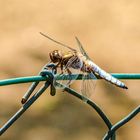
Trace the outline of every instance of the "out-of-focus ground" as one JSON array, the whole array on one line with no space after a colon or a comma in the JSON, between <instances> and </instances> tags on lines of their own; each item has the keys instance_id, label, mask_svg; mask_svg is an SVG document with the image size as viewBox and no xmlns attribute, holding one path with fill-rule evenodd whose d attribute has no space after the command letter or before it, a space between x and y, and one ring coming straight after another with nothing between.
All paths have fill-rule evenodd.
<instances>
[{"instance_id":1,"label":"out-of-focus ground","mask_svg":"<svg viewBox=\"0 0 140 140\"><path fill-rule=\"evenodd\" d=\"M126 0L110 1L84 0L71 1L59 0L61 1L49 0L32 0L28 1L10 0L5 1L1 0L0 5L1 12L0 13L0 79L4 79L23 76L36 75L44 64L49 61L48 53L55 49L59 49L63 50L63 48L51 42L39 34L40 31L46 33L56 39L73 47L77 46L74 36L78 36L85 47L85 49L96 64L107 71L117 73L136 73L140 72L140 7L139 9L140 1L136 0L130 1ZM86 139L100 140L107 130L107 128L97 114L92 109L82 102L67 94L59 92L55 97L50 97L49 88L25 114L0 138L2 140L47 140L88 140ZM106 113L113 123L115 123L131 112L134 108L138 106L140 102L140 80L123 80L129 88L127 91L120 89L105 82L99 80L92 98L103 110ZM21 106L20 102L21 98L26 91L30 84L22 84L18 85L15 85L0 87L0 126L18 110ZM117 140L140 140L140 116L134 117L134 119L117 131Z\"/></svg>"}]
</instances>

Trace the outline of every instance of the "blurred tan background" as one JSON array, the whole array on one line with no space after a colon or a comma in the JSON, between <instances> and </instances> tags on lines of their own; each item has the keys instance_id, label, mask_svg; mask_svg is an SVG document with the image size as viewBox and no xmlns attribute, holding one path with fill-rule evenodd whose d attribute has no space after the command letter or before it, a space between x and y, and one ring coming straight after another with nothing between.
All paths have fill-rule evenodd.
<instances>
[{"instance_id":1,"label":"blurred tan background","mask_svg":"<svg viewBox=\"0 0 140 140\"><path fill-rule=\"evenodd\" d=\"M28 1L10 0L5 1L1 0L0 3L0 58L0 79L5 79L23 76L36 75L43 65L49 61L48 53L55 49L63 49L63 48L51 42L39 34L40 31L45 33L58 40L73 47L77 46L74 36L78 36L85 47L85 49L94 62L107 71L117 73L140 73L140 1L136 0L131 1L125 0L112 1L96 0L86 0L68 1L62 0L58 1L52 0L32 0ZM2 140L47 140L88 140L86 139L98 140L102 139L107 130L107 128L103 122L95 112L85 104L77 99L67 94L64 94L59 91L55 97L50 97L49 88L25 114L0 138ZM113 123L115 123L124 117L139 105L140 95L140 80L124 80L129 89L126 91L99 80L92 98L103 110L106 113ZM18 110L21 106L20 102L21 98L26 91L30 84L18 84L20 85L15 85L0 87L0 127ZM140 115L134 118L134 119L117 131L117 140L140 140L139 130L140 132Z\"/></svg>"}]
</instances>

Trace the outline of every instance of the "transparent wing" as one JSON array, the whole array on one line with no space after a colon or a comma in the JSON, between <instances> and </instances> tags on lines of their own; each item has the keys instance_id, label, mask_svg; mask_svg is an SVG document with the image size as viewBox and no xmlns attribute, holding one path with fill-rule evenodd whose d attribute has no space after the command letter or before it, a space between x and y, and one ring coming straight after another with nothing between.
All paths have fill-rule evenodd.
<instances>
[{"instance_id":1,"label":"transparent wing","mask_svg":"<svg viewBox=\"0 0 140 140\"><path fill-rule=\"evenodd\" d=\"M89 97L88 98L94 93L96 85L96 81L97 77L91 72L92 73L88 73L84 72L83 74L81 88L81 94L85 97ZM77 37L75 37L76 40L78 44L80 51L86 58L86 60L92 60L90 58L84 49L83 46ZM88 69L86 67L86 65L84 69ZM86 101L85 98L82 99L85 101Z\"/></svg>"},{"instance_id":2,"label":"transparent wing","mask_svg":"<svg viewBox=\"0 0 140 140\"><path fill-rule=\"evenodd\" d=\"M73 51L77 51L76 50L67 45L64 44L52 38L45 34L41 32L40 33L41 35L56 43L71 50Z\"/></svg>"},{"instance_id":3,"label":"transparent wing","mask_svg":"<svg viewBox=\"0 0 140 140\"><path fill-rule=\"evenodd\" d=\"M76 40L78 44L80 51L86 58L90 60L90 58L84 49L83 46L77 37L75 37Z\"/></svg>"},{"instance_id":4,"label":"transparent wing","mask_svg":"<svg viewBox=\"0 0 140 140\"><path fill-rule=\"evenodd\" d=\"M53 83L56 88L63 88L65 87L61 86L61 84L65 86L69 86L74 80L76 80L79 75L81 70L80 69L82 68L82 64L83 64L81 60L79 58L79 61L77 61L77 57L72 57L63 68L63 72L62 74L60 68L58 72L59 73L61 74L56 75L54 79L54 83ZM77 65L77 68L76 69L72 67L76 67Z\"/></svg>"},{"instance_id":5,"label":"transparent wing","mask_svg":"<svg viewBox=\"0 0 140 140\"><path fill-rule=\"evenodd\" d=\"M96 83L97 83L96 80L97 79L95 75L91 72L92 73L83 73L82 81L81 88L81 94L84 96L83 98L84 101L88 101L84 98L85 97L90 98L91 96L92 95L93 95L95 91Z\"/></svg>"}]
</instances>

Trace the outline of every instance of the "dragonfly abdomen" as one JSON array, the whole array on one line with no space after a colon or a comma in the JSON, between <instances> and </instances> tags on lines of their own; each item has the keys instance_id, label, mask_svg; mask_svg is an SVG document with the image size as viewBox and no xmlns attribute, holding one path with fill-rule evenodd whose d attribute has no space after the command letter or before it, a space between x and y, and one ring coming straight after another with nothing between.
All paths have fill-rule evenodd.
<instances>
[{"instance_id":1,"label":"dragonfly abdomen","mask_svg":"<svg viewBox=\"0 0 140 140\"><path fill-rule=\"evenodd\" d=\"M128 87L122 82L108 73L103 70L95 64L92 62L90 62L90 66L92 67L93 73L97 73L99 76L100 77L109 82L121 88L128 89Z\"/></svg>"},{"instance_id":2,"label":"dragonfly abdomen","mask_svg":"<svg viewBox=\"0 0 140 140\"><path fill-rule=\"evenodd\" d=\"M102 70L99 72L100 74L99 73L100 77L113 84L119 87L126 89L128 89L125 85L124 83L112 76L108 73L103 70Z\"/></svg>"}]
</instances>

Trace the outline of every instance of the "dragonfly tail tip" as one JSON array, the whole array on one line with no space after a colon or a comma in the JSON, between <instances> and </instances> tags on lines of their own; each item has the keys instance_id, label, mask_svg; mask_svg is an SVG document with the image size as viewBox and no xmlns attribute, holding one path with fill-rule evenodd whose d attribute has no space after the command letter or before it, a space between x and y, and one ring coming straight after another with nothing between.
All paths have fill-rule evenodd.
<instances>
[{"instance_id":1,"label":"dragonfly tail tip","mask_svg":"<svg viewBox=\"0 0 140 140\"><path fill-rule=\"evenodd\" d=\"M21 103L24 104L26 103L24 102L28 101L24 98L22 98Z\"/></svg>"},{"instance_id":2,"label":"dragonfly tail tip","mask_svg":"<svg viewBox=\"0 0 140 140\"><path fill-rule=\"evenodd\" d=\"M128 87L126 86L123 87L124 89L128 89Z\"/></svg>"}]
</instances>

